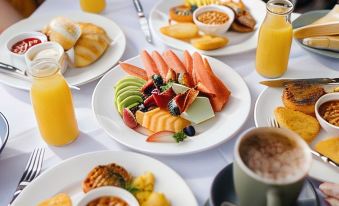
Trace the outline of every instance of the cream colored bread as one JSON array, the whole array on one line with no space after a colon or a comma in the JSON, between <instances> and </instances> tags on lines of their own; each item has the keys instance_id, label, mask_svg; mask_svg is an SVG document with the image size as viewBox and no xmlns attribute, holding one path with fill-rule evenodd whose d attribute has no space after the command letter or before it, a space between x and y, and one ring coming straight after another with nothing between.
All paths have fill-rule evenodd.
<instances>
[{"instance_id":1,"label":"cream colored bread","mask_svg":"<svg viewBox=\"0 0 339 206\"><path fill-rule=\"evenodd\" d=\"M208 35L204 35L204 36L197 38L195 38L191 40L191 44L196 48L202 50L212 50L224 47L225 46L226 46L229 41L227 38L223 37L216 37Z\"/></svg>"},{"instance_id":2,"label":"cream colored bread","mask_svg":"<svg viewBox=\"0 0 339 206\"><path fill-rule=\"evenodd\" d=\"M60 193L49 199L43 201L38 204L37 206L72 206L72 202L70 196L64 193Z\"/></svg>"},{"instance_id":3,"label":"cream colored bread","mask_svg":"<svg viewBox=\"0 0 339 206\"><path fill-rule=\"evenodd\" d=\"M64 49L64 50L68 50L72 48L81 35L81 31L79 26L71 20L64 17L55 17L50 23L47 27L43 29L43 32L48 36L50 41L56 42L60 44Z\"/></svg>"},{"instance_id":4,"label":"cream colored bread","mask_svg":"<svg viewBox=\"0 0 339 206\"><path fill-rule=\"evenodd\" d=\"M314 85L302 83L298 84L291 84L286 87L283 92L282 98L283 104L284 102L285 107L305 113L305 114L314 115L315 111L315 104L318 99L323 95L325 94L325 92L324 88L318 85Z\"/></svg>"},{"instance_id":5,"label":"cream colored bread","mask_svg":"<svg viewBox=\"0 0 339 206\"><path fill-rule=\"evenodd\" d=\"M315 150L329 158L339 164L339 137L332 137L334 138L329 138L321 141L316 144L315 146Z\"/></svg>"},{"instance_id":6,"label":"cream colored bread","mask_svg":"<svg viewBox=\"0 0 339 206\"><path fill-rule=\"evenodd\" d=\"M299 111L295 111L291 109L283 107L278 107L274 110L274 114L276 119L281 127L289 129L295 132L301 136L307 143L311 143L316 136L317 136L320 131L320 126L317 120L313 116L307 115Z\"/></svg>"},{"instance_id":7,"label":"cream colored bread","mask_svg":"<svg viewBox=\"0 0 339 206\"><path fill-rule=\"evenodd\" d=\"M190 39L198 36L199 29L198 28L195 24L191 23L177 23L179 24L175 24L167 26L160 28L160 32L165 35L178 39Z\"/></svg>"},{"instance_id":8,"label":"cream colored bread","mask_svg":"<svg viewBox=\"0 0 339 206\"><path fill-rule=\"evenodd\" d=\"M79 39L76 43L74 49L74 63L75 67L84 67L89 65L93 63L101 57L104 53L108 47L111 41L109 37L107 35L104 29L93 24L89 23L79 23L79 25L81 29L82 34Z\"/></svg>"}]
</instances>

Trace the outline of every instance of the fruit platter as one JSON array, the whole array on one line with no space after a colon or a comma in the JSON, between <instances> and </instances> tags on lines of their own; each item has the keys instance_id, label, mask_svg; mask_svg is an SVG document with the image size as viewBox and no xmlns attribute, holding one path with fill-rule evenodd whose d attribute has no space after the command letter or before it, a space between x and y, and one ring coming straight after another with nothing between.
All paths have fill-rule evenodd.
<instances>
[{"instance_id":1,"label":"fruit platter","mask_svg":"<svg viewBox=\"0 0 339 206\"><path fill-rule=\"evenodd\" d=\"M156 33L164 43L172 47L182 50L187 50L191 51L196 50L204 54L212 56L218 56L238 53L252 49L256 47L256 40L258 32L256 27L264 20L265 5L262 1L232 0L210 0L206 1L196 0L176 0L174 1L160 1L152 10L150 18L150 23Z\"/></svg>"},{"instance_id":2,"label":"fruit platter","mask_svg":"<svg viewBox=\"0 0 339 206\"><path fill-rule=\"evenodd\" d=\"M187 51L179 54L169 50L163 52L155 51L148 52L144 50L139 56L131 60L121 62L101 80L94 91L92 103L94 112L99 123L106 131L110 135L119 142L134 149L150 153L167 154L177 154L190 153L216 146L230 138L246 120L250 107L250 96L246 85L239 75L226 65L212 58L202 56L197 52L192 54Z\"/></svg>"}]
</instances>

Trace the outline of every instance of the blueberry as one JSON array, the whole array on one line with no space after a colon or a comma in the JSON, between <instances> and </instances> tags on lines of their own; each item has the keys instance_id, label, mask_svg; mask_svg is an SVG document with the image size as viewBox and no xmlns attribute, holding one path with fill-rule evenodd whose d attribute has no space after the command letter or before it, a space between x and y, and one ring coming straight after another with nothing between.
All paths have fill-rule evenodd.
<instances>
[{"instance_id":1,"label":"blueberry","mask_svg":"<svg viewBox=\"0 0 339 206\"><path fill-rule=\"evenodd\" d=\"M190 125L190 126L185 127L183 130L184 133L188 136L194 136L195 135L195 131L194 127Z\"/></svg>"}]
</instances>

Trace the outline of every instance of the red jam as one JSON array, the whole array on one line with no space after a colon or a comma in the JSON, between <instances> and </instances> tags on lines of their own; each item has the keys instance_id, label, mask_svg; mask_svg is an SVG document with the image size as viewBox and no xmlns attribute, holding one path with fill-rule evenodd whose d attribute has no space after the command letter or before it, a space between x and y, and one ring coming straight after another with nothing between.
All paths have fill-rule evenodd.
<instances>
[{"instance_id":1,"label":"red jam","mask_svg":"<svg viewBox=\"0 0 339 206\"><path fill-rule=\"evenodd\" d=\"M19 54L23 54L31 47L37 44L41 43L41 40L37 38L28 38L23 40L22 40L16 43L11 47L11 51L14 53Z\"/></svg>"}]
</instances>

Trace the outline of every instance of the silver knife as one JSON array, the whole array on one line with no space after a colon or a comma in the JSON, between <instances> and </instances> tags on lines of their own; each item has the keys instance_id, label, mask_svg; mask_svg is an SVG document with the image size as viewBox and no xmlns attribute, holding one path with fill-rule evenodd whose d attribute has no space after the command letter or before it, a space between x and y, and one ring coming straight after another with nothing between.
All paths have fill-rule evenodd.
<instances>
[{"instance_id":1,"label":"silver knife","mask_svg":"<svg viewBox=\"0 0 339 206\"><path fill-rule=\"evenodd\" d=\"M314 84L330 84L339 83L339 78L313 78L309 79L284 79L272 80L262 81L259 83L270 87L283 87L289 84L293 83L297 83Z\"/></svg>"},{"instance_id":2,"label":"silver knife","mask_svg":"<svg viewBox=\"0 0 339 206\"><path fill-rule=\"evenodd\" d=\"M136 10L139 17L139 22L141 26L141 28L145 36L147 41L150 43L152 43L152 38L148 22L143 11L142 5L141 4L139 0L133 0L134 5Z\"/></svg>"}]
</instances>

